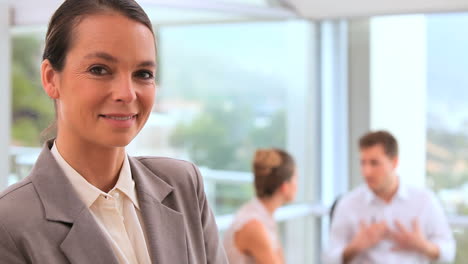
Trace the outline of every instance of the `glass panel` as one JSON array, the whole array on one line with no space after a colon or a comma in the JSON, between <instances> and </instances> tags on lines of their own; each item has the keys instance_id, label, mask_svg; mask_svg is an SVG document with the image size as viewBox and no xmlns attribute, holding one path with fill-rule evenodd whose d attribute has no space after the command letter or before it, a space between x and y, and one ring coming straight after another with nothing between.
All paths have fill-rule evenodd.
<instances>
[{"instance_id":1,"label":"glass panel","mask_svg":"<svg viewBox=\"0 0 468 264\"><path fill-rule=\"evenodd\" d=\"M301 67L308 58L304 58L304 43L294 43L289 39L295 35L308 36L309 32L302 29L305 23L267 22L269 23L253 23L164 27L159 28L160 85L158 89L157 100L153 113L145 127L128 149L131 153L149 155L163 155L190 160L199 165L205 177L207 193L216 214L233 213L242 204L253 196L251 162L255 149L263 147L287 148L287 119L289 90L296 89L294 84L297 75L291 75L290 69ZM306 75L298 77L306 79Z\"/></svg>"},{"instance_id":2,"label":"glass panel","mask_svg":"<svg viewBox=\"0 0 468 264\"><path fill-rule=\"evenodd\" d=\"M138 155L161 155L191 160L200 166L205 176L207 192L214 209L219 214L230 213L253 196L252 179L250 164L254 150L260 147L272 147L287 148L287 134L295 130L287 127L287 116L295 115L290 104L306 96L297 91L307 78L307 69L296 75L294 68L303 68L310 59L304 56L308 44L295 41L299 38L308 39L310 34L305 22L270 22L257 23L165 27L160 29L160 85L155 108L145 128L128 148L129 152ZM13 42L13 115L11 159L13 176L10 180L10 184L26 176L37 158L43 139L40 134L54 119L53 103L41 89L39 72L44 32L36 33L16 33Z\"/></svg>"},{"instance_id":3,"label":"glass panel","mask_svg":"<svg viewBox=\"0 0 468 264\"><path fill-rule=\"evenodd\" d=\"M468 258L468 251L466 250L468 247L468 228L457 227L459 228L453 228L455 239L456 237L457 245L457 250L456 259L454 263L455 264L464 264Z\"/></svg>"},{"instance_id":4,"label":"glass panel","mask_svg":"<svg viewBox=\"0 0 468 264\"><path fill-rule=\"evenodd\" d=\"M320 219L313 216L304 217L288 220L279 224L279 228L282 246L284 251L285 263L320 263L320 255L319 239L317 239L320 235L320 228L319 230Z\"/></svg>"},{"instance_id":5,"label":"glass panel","mask_svg":"<svg viewBox=\"0 0 468 264\"><path fill-rule=\"evenodd\" d=\"M437 193L444 204L446 210L452 214L468 214L468 117L468 109L466 105L468 98L468 78L466 72L468 65L468 53L466 49L468 42L468 36L461 34L455 29L468 24L468 13L457 14L431 15L427 16L428 56L428 104L427 109L428 113L427 150L427 175L428 183Z\"/></svg>"},{"instance_id":6,"label":"glass panel","mask_svg":"<svg viewBox=\"0 0 468 264\"><path fill-rule=\"evenodd\" d=\"M12 164L11 168L13 176L9 180L10 184L26 176L31 168L36 159L38 150L30 147L40 147L42 141L41 132L47 128L54 118L53 103L44 92L41 85L40 76L40 67L42 52L43 38L41 34L17 34L12 37L12 48L13 50L12 59L12 125L11 129L12 145L11 155Z\"/></svg>"},{"instance_id":7,"label":"glass panel","mask_svg":"<svg viewBox=\"0 0 468 264\"><path fill-rule=\"evenodd\" d=\"M302 21L276 22L165 27L159 29L159 84L156 104L146 126L128 148L129 153L137 155L160 155L189 160L196 162L204 176L206 192L211 205L217 215L232 213L253 196L251 162L255 149L263 147L275 147L288 149L288 140L306 132L301 118L297 118L297 105L303 104L311 71L310 43L311 35L309 23ZM17 34L13 41L13 117L11 154L14 175L10 183L27 176L39 153L42 140L40 134L54 119L53 103L41 89L39 73L44 32L40 34ZM311 217L295 218L281 225L287 259L294 259L293 263L312 263L312 257L318 255L309 250L313 245L312 241L318 233L315 220ZM313 186L299 185L301 193L310 194ZM302 176L309 183L315 182L316 173ZM310 161L306 156L300 159ZM314 106L306 105L312 110Z\"/></svg>"},{"instance_id":8,"label":"glass panel","mask_svg":"<svg viewBox=\"0 0 468 264\"><path fill-rule=\"evenodd\" d=\"M34 35L19 35L13 37L13 42L12 46L13 50L12 60L13 68L12 75L13 99L12 138L14 145L27 146L39 146L40 142L40 134L49 124L53 118L53 103L43 91L40 80L40 65L42 53L41 47L42 43L41 37Z\"/></svg>"},{"instance_id":9,"label":"glass panel","mask_svg":"<svg viewBox=\"0 0 468 264\"><path fill-rule=\"evenodd\" d=\"M465 72L468 65L468 55L466 48L468 41L468 36L460 35L458 29L468 23L468 13L448 14L414 15L418 23L417 26L401 23L409 16L379 17L375 20L384 19L389 28L380 28L376 35L385 37L391 34L393 38L385 38L392 43L395 38L398 45L393 45L390 50L385 51L380 47L371 46L371 56L378 50L384 54L378 58L385 57L394 64L384 63L388 71L380 71L382 77L393 79L391 85L383 87L390 93L399 95L403 99L395 98L390 99L396 108L401 108L401 102L409 99L415 101L414 109L402 109L410 114L416 111L424 110L424 116L417 120L409 120L416 123L423 121L427 125L425 146L426 156L425 168L426 176L420 184L424 183L436 193L448 215L450 220L452 215L468 215L468 164L467 160L468 140L468 108L466 107L468 78ZM465 263L467 259L464 255L468 246L466 238L466 228L453 228L454 233L457 240L457 258L455 263ZM394 117L394 108L384 109L396 123L402 124L401 130L414 128L405 120ZM416 55L401 59L390 58L394 53L407 54L409 49L413 50L424 51ZM405 28L420 29L413 32L419 41L415 43L406 30L406 35L397 29ZM415 83L422 86L410 87L405 94L399 89ZM405 159L404 162L413 162L410 166L419 167L414 162L419 156L412 159ZM402 70L409 65L417 65L401 75ZM425 88L420 93L415 95L414 91L421 87ZM375 74L375 69L371 67L369 75ZM370 21L372 26L375 21L373 17ZM416 177L409 173L409 177Z\"/></svg>"},{"instance_id":10,"label":"glass panel","mask_svg":"<svg viewBox=\"0 0 468 264\"><path fill-rule=\"evenodd\" d=\"M416 182L420 185L426 183L440 198L448 214L468 214L468 196L466 195L468 187L468 164L467 160L468 140L468 109L465 104L468 99L468 78L464 71L468 66L468 53L465 48L468 43L468 36L459 33L456 29L468 23L468 13L455 13L448 14L414 15L378 17L370 19L372 32L371 41L371 57L372 67L370 75L376 79L381 78L387 80L391 78L393 83L386 82L380 89L392 94L403 95L401 87L414 88L406 92L407 97L401 99L402 103L409 98L414 98L414 110L408 114L419 111L424 108L427 120L426 125L426 178ZM411 125L418 126L423 118L415 120L396 119L395 123L400 125L398 132L404 131ZM373 42L378 36L385 40L376 43L391 42L391 53ZM400 165L400 169L404 164L406 169L410 167L418 168L419 155L413 157L413 164L406 162L406 158ZM389 119L401 109L379 109L379 117L383 116L383 111ZM413 56L394 58L393 54L407 54L409 50L425 51ZM374 65L376 61L387 71L381 70L377 73ZM414 138L413 143L411 140L404 142L412 144L413 149L419 149L416 143L418 139ZM371 120L372 126L377 127L379 122L381 120ZM415 66L404 72L401 69L409 65ZM417 26L409 26L408 21L417 22ZM421 88L421 97L417 98L419 94L414 92ZM401 144L401 149L405 148L409 144ZM393 38L386 38L389 33L393 34ZM371 79L372 86L378 81ZM409 27L412 31L402 32ZM399 98L391 98L392 102ZM421 100L423 96L427 101ZM420 176L414 175L412 179ZM370 106L376 106L375 102ZM377 112L373 107L373 113Z\"/></svg>"}]
</instances>

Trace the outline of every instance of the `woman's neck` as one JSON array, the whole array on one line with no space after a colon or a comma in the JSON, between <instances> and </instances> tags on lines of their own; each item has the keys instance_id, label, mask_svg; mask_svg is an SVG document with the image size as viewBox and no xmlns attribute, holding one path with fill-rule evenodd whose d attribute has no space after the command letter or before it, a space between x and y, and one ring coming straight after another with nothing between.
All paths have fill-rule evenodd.
<instances>
[{"instance_id":1,"label":"woman's neck","mask_svg":"<svg viewBox=\"0 0 468 264\"><path fill-rule=\"evenodd\" d=\"M259 200L264 206L270 214L271 215L273 215L276 210L284 204L284 199L278 195L273 195L273 196L265 198L258 198Z\"/></svg>"},{"instance_id":2,"label":"woman's neck","mask_svg":"<svg viewBox=\"0 0 468 264\"><path fill-rule=\"evenodd\" d=\"M69 165L74 169L92 185L105 192L109 192L114 187L117 182L125 156L125 151L123 147L108 147L100 146L90 142L76 141L62 138L58 134L55 144L60 154Z\"/></svg>"}]
</instances>

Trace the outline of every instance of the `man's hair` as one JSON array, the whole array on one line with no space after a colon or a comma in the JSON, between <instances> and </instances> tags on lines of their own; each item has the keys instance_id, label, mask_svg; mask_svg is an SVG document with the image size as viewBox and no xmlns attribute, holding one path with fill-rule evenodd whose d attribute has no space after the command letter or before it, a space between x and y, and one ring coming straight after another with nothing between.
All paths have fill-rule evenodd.
<instances>
[{"instance_id":1,"label":"man's hair","mask_svg":"<svg viewBox=\"0 0 468 264\"><path fill-rule=\"evenodd\" d=\"M385 154L390 158L394 158L398 156L398 145L397 141L394 136L390 133L386 131L376 131L374 132L369 132L361 137L359 141L359 146L360 150L372 147L377 145L381 145L384 149Z\"/></svg>"}]
</instances>

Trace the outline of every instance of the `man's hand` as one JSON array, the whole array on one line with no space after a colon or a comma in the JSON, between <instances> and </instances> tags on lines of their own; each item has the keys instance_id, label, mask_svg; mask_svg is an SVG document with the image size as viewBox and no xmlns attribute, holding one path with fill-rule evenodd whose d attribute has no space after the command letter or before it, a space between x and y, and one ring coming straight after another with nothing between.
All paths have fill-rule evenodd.
<instances>
[{"instance_id":1,"label":"man's hand","mask_svg":"<svg viewBox=\"0 0 468 264\"><path fill-rule=\"evenodd\" d=\"M368 249L373 247L377 244L388 235L388 227L385 221L375 223L368 225L361 221L359 230L345 250L343 254L343 259L345 263L351 261L355 256Z\"/></svg>"},{"instance_id":2,"label":"man's hand","mask_svg":"<svg viewBox=\"0 0 468 264\"><path fill-rule=\"evenodd\" d=\"M354 247L360 251L363 251L370 248L374 246L382 240L388 233L388 227L385 221L375 223L368 225L361 221L359 230L351 242Z\"/></svg>"},{"instance_id":3,"label":"man's hand","mask_svg":"<svg viewBox=\"0 0 468 264\"><path fill-rule=\"evenodd\" d=\"M420 253L425 255L434 260L439 257L439 248L425 238L420 228L419 223L414 218L411 223L412 230L406 229L397 219L395 222L396 230L391 232L391 237L395 244L394 250L416 251Z\"/></svg>"}]
</instances>

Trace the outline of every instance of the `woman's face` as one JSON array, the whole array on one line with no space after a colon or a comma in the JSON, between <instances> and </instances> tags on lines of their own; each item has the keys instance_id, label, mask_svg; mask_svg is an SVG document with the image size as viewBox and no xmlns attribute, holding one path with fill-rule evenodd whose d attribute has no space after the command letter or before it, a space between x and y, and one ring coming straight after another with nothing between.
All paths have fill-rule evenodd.
<instances>
[{"instance_id":1,"label":"woman's face","mask_svg":"<svg viewBox=\"0 0 468 264\"><path fill-rule=\"evenodd\" d=\"M55 73L54 79L56 91L55 98L57 103L58 119L58 138L63 137L85 143L90 143L110 147L119 147L126 146L137 134L142 128L148 118L153 106L155 95L155 85L156 55L154 37L150 30L144 25L117 13L106 13L87 16L79 22L72 32L70 49L67 54L63 70Z\"/></svg>"}]
</instances>

